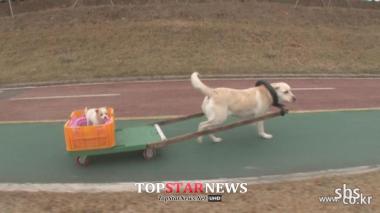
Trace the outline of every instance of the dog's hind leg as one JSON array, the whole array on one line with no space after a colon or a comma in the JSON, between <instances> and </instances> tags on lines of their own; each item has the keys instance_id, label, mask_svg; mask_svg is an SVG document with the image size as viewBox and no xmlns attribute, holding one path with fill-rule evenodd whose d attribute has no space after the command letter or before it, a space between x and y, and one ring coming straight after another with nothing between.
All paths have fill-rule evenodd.
<instances>
[{"instance_id":1,"label":"dog's hind leg","mask_svg":"<svg viewBox=\"0 0 380 213\"><path fill-rule=\"evenodd\" d=\"M223 139L219 137L217 137L213 134L210 134L209 137L213 142L217 143L222 141Z\"/></svg>"},{"instance_id":2,"label":"dog's hind leg","mask_svg":"<svg viewBox=\"0 0 380 213\"><path fill-rule=\"evenodd\" d=\"M209 123L208 129L218 127L222 124L224 123L228 116L227 111L228 110L218 111L218 116L215 117L210 124ZM209 134L208 136L213 142L217 143L222 141L222 138L218 137L217 137L213 134Z\"/></svg>"},{"instance_id":3,"label":"dog's hind leg","mask_svg":"<svg viewBox=\"0 0 380 213\"><path fill-rule=\"evenodd\" d=\"M200 131L204 130L207 125L208 127L208 122L210 121L206 120L208 121L204 121L200 123L198 127L198 131ZM199 136L197 139L198 143L202 143L203 141L203 136Z\"/></svg>"},{"instance_id":4,"label":"dog's hind leg","mask_svg":"<svg viewBox=\"0 0 380 213\"><path fill-rule=\"evenodd\" d=\"M207 118L209 120L201 122L198 127L198 131L202 131L205 127L206 126L207 126L210 119L213 115L212 111L210 110L212 103L210 103L210 98L207 96L206 96L203 101L201 107L204 114ZM203 141L203 136L199 136L197 139L198 143L202 143Z\"/></svg>"},{"instance_id":5,"label":"dog's hind leg","mask_svg":"<svg viewBox=\"0 0 380 213\"><path fill-rule=\"evenodd\" d=\"M198 131L202 131L205 130L215 127L219 126L222 123L217 122L214 120L206 120L208 121L201 122L199 126ZM217 137L213 134L209 134L210 139L214 142L221 142L222 140L222 138ZM203 136L199 136L201 137L198 137L198 142L201 143L203 142Z\"/></svg>"},{"instance_id":6,"label":"dog's hind leg","mask_svg":"<svg viewBox=\"0 0 380 213\"><path fill-rule=\"evenodd\" d=\"M220 126L227 118L228 114L226 109L215 107L215 110L214 110L208 114L205 115L208 117L208 120L200 123L198 130L199 131L200 131L216 127ZM213 134L210 134L209 136L212 141L217 143L222 141L222 138L217 137ZM201 143L202 143L202 136L198 137L198 142Z\"/></svg>"}]
</instances>

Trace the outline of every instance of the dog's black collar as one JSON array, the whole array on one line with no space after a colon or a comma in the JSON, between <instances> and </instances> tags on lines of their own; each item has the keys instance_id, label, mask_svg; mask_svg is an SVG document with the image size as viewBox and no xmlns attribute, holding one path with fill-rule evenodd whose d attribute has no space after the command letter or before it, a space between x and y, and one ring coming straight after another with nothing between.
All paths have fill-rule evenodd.
<instances>
[{"instance_id":1,"label":"dog's black collar","mask_svg":"<svg viewBox=\"0 0 380 213\"><path fill-rule=\"evenodd\" d=\"M267 81L263 80L258 80L255 85L255 86L259 86L264 85L266 89L267 89L270 94L272 98L272 106L279 108L281 110L281 114L282 116L286 114L287 110L285 109L283 104L279 103L279 99L277 94L275 90Z\"/></svg>"}]
</instances>

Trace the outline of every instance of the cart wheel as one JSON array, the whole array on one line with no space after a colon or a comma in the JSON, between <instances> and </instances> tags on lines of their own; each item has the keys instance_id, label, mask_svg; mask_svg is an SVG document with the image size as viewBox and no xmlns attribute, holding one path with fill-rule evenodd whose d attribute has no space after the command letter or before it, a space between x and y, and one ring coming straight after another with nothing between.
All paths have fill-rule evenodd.
<instances>
[{"instance_id":1,"label":"cart wheel","mask_svg":"<svg viewBox=\"0 0 380 213\"><path fill-rule=\"evenodd\" d=\"M156 152L157 151L153 148L146 148L143 152L143 156L145 160L149 160L151 159L155 156Z\"/></svg>"},{"instance_id":2,"label":"cart wheel","mask_svg":"<svg viewBox=\"0 0 380 213\"><path fill-rule=\"evenodd\" d=\"M87 156L78 156L76 159L76 163L81 166L88 166L89 164L89 160Z\"/></svg>"}]
</instances>

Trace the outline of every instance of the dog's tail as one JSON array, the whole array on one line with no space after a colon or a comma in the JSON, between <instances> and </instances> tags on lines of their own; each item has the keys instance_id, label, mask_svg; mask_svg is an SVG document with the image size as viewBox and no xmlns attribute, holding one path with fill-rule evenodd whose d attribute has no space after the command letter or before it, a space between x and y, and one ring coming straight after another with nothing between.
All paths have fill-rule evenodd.
<instances>
[{"instance_id":1,"label":"dog's tail","mask_svg":"<svg viewBox=\"0 0 380 213\"><path fill-rule=\"evenodd\" d=\"M197 72L193 72L191 76L191 80L192 86L196 89L200 90L203 94L207 96L211 96L213 92L213 89L204 84L199 78L198 75L200 74Z\"/></svg>"}]
</instances>

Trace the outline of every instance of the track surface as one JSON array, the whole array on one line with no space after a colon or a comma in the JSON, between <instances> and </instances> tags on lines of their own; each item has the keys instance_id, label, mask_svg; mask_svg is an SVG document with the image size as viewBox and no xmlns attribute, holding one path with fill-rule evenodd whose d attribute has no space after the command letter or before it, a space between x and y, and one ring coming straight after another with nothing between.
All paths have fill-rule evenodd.
<instances>
[{"instance_id":1,"label":"track surface","mask_svg":"<svg viewBox=\"0 0 380 213\"><path fill-rule=\"evenodd\" d=\"M192 113L200 111L200 106L203 96L192 88L189 81L164 81L160 82L123 82L108 84L58 86L11 90L4 90L0 94L0 108L4 110L0 114L0 121L49 120L62 119L66 119L73 109L80 109L86 106L90 107L99 106L113 106L118 117L133 117L165 115L175 115ZM357 108L380 107L380 79L284 79L294 88L302 89L294 91L297 97L297 103L289 105L289 108L293 110L312 110L346 108ZM215 87L220 86L238 88L246 88L254 85L255 80L211 80L205 82L209 85ZM101 95L108 94L116 96L71 98L63 98L60 96L97 95ZM22 98L33 98L54 97L58 96L62 98L44 99L32 99L22 100ZM336 88L331 90L310 90L306 88ZM279 81L274 79L272 82Z\"/></svg>"},{"instance_id":2,"label":"track surface","mask_svg":"<svg viewBox=\"0 0 380 213\"><path fill-rule=\"evenodd\" d=\"M271 175L287 174L372 165L380 165L380 144L378 140L380 134L378 126L380 115L380 111L362 111L358 112L331 112L291 114L283 118L276 118L267 122L267 130L275 135L273 140L260 139L250 125L218 134L224 138L223 142L216 144L206 139L203 144L199 144L194 140L168 146L160 150L158 155L153 159L149 161L144 160L140 151L94 157L89 167L84 168L76 165L73 158L65 152L62 127L63 123L25 124L7 124L0 125L0 135L8 139L0 144L0 182L27 183L76 183L80 182L95 183L133 182L138 181L181 180L216 179L222 178L257 177ZM196 129L199 120L194 120L165 127L164 131L168 136L172 136ZM119 121L118 127L130 127L145 122Z\"/></svg>"},{"instance_id":3,"label":"track surface","mask_svg":"<svg viewBox=\"0 0 380 213\"><path fill-rule=\"evenodd\" d=\"M59 86L17 89L3 89L0 93L0 108L5 109L0 115L0 120L4 122L0 126L0 182L32 183L113 182L135 181L245 177L294 173L380 164L378 139L380 135L378 129L380 114L377 110L357 112L334 112L290 114L284 118L277 118L267 122L267 130L276 137L269 141L259 139L252 125L221 133L226 140L218 145L206 140L203 145L192 141L165 147L153 161L143 161L140 152L125 153L114 155L96 157L89 168L82 168L75 165L72 158L64 151L63 122L47 123L39 123L38 120L66 119L73 109L106 105L115 107L117 117L149 116L186 114L199 111L202 95L192 89L188 81L174 81L172 82L124 82L108 84ZM285 80L294 88L298 100L296 104L288 105L291 110L335 109L340 108L375 108L380 106L380 79L351 79L331 80ZM217 80L205 82L213 87L220 86L239 88L245 88L255 84L253 80ZM163 130L170 136L195 130L200 119L167 127ZM118 127L125 127L142 124L150 121L118 121ZM29 124L21 123L9 124L5 121L18 121L37 121ZM74 97L79 95L89 97Z\"/></svg>"}]
</instances>

